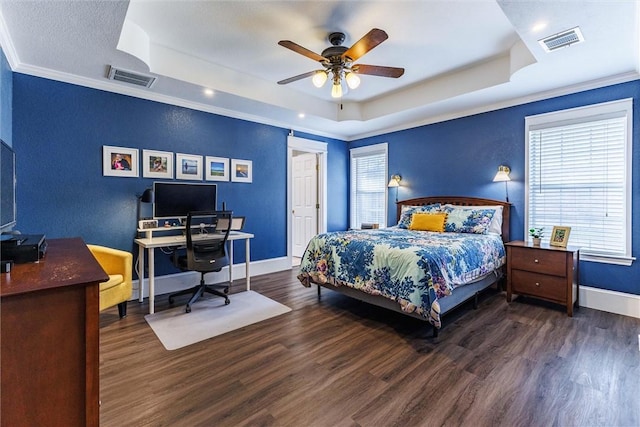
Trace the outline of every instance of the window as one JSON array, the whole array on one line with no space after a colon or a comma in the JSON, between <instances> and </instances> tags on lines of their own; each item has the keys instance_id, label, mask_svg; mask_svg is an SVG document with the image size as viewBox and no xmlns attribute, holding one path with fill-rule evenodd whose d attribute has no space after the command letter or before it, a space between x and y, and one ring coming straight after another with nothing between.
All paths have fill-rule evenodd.
<instances>
[{"instance_id":1,"label":"window","mask_svg":"<svg viewBox=\"0 0 640 427\"><path fill-rule=\"evenodd\" d=\"M631 249L631 169L632 99L601 104L529 117L525 119L527 140L526 227L544 227L548 237L554 225L571 227L569 245L580 246L582 259L628 265L632 262Z\"/></svg>"},{"instance_id":2,"label":"window","mask_svg":"<svg viewBox=\"0 0 640 427\"><path fill-rule=\"evenodd\" d=\"M387 187L387 144L383 143L370 146L350 149L350 174L351 178L350 203L350 228L360 228L362 223L377 223L381 227L386 227Z\"/></svg>"}]
</instances>

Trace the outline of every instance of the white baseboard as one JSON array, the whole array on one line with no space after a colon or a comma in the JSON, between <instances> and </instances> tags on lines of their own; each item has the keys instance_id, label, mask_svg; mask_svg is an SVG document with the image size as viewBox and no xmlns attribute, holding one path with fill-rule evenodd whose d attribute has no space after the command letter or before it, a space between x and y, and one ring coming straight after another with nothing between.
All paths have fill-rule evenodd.
<instances>
[{"instance_id":1,"label":"white baseboard","mask_svg":"<svg viewBox=\"0 0 640 427\"><path fill-rule=\"evenodd\" d=\"M581 285L579 298L580 306L632 317L640 318L640 296L636 295L590 287Z\"/></svg>"},{"instance_id":2,"label":"white baseboard","mask_svg":"<svg viewBox=\"0 0 640 427\"><path fill-rule=\"evenodd\" d=\"M195 286L200 280L198 272L183 272L169 275L156 276L154 281L155 289L155 296L165 294ZM250 262L250 277L287 270L292 268L291 259L286 257L282 257L265 260ZM239 279L244 279L246 275L245 263L233 264L233 278L235 287L244 287L244 280L238 282ZM208 283L218 283L228 280L228 267L225 267L219 272L208 273L206 277ZM139 280L134 280L132 300L138 300ZM145 286L143 290L143 298L148 297L148 285L145 279Z\"/></svg>"}]
</instances>

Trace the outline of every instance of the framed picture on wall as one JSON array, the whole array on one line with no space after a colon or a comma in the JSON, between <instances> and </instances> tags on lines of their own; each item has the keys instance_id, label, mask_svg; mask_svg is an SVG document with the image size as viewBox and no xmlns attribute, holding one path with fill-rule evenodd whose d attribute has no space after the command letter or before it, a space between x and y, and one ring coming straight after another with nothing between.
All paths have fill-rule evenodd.
<instances>
[{"instance_id":1,"label":"framed picture on wall","mask_svg":"<svg viewBox=\"0 0 640 427\"><path fill-rule=\"evenodd\" d=\"M132 177L139 177L138 162L138 149L110 146L105 145L103 148L103 176Z\"/></svg>"},{"instance_id":2,"label":"framed picture on wall","mask_svg":"<svg viewBox=\"0 0 640 427\"><path fill-rule=\"evenodd\" d=\"M176 156L176 178L186 180L202 180L202 173L203 157L198 155L193 155L177 153Z\"/></svg>"},{"instance_id":3,"label":"framed picture on wall","mask_svg":"<svg viewBox=\"0 0 640 427\"><path fill-rule=\"evenodd\" d=\"M567 245L571 229L571 227L559 226L554 226L552 232L550 239L550 246L566 247Z\"/></svg>"},{"instance_id":4,"label":"framed picture on wall","mask_svg":"<svg viewBox=\"0 0 640 427\"><path fill-rule=\"evenodd\" d=\"M231 162L231 181L235 182L252 183L252 161L248 160L232 159Z\"/></svg>"},{"instance_id":5,"label":"framed picture on wall","mask_svg":"<svg viewBox=\"0 0 640 427\"><path fill-rule=\"evenodd\" d=\"M220 157L206 156L205 161L205 180L210 181L229 181L229 159Z\"/></svg>"},{"instance_id":6,"label":"framed picture on wall","mask_svg":"<svg viewBox=\"0 0 640 427\"><path fill-rule=\"evenodd\" d=\"M143 177L152 178L160 178L173 179L173 153L169 152L149 150L143 150L142 161Z\"/></svg>"}]
</instances>

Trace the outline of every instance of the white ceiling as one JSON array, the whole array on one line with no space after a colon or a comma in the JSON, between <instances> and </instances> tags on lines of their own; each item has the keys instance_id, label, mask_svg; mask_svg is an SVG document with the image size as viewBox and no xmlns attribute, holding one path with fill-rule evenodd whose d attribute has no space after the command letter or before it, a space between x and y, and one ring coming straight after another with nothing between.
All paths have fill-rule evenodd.
<instances>
[{"instance_id":1,"label":"white ceiling","mask_svg":"<svg viewBox=\"0 0 640 427\"><path fill-rule=\"evenodd\" d=\"M348 140L411 127L516 104L638 78L640 74L640 2L635 0L567 1L480 0L366 1L141 1L41 1L0 0L0 43L14 71L293 129ZM277 85L277 81L320 68L318 63L277 44L279 40L290 40L318 54L329 45L327 33L340 30L346 34L345 47L354 43L374 27L386 30L390 38L355 62L405 68L405 74L397 79L363 75L361 86L336 101L330 97L330 84L317 90L308 78L286 85ZM546 54L538 39L579 26L586 41ZM150 90L106 79L109 65L159 77ZM214 96L206 96L204 88L214 89Z\"/></svg>"}]
</instances>

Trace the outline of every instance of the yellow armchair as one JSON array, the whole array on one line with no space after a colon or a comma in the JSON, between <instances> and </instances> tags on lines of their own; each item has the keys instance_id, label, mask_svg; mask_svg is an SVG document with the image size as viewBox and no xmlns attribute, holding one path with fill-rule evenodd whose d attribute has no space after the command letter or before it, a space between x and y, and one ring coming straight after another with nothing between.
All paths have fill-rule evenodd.
<instances>
[{"instance_id":1,"label":"yellow armchair","mask_svg":"<svg viewBox=\"0 0 640 427\"><path fill-rule=\"evenodd\" d=\"M116 249L100 246L87 244L88 247L100 265L109 276L109 280L99 284L99 307L100 311L118 304L120 319L126 316L127 301L132 297L132 275L133 255L128 252Z\"/></svg>"}]
</instances>

